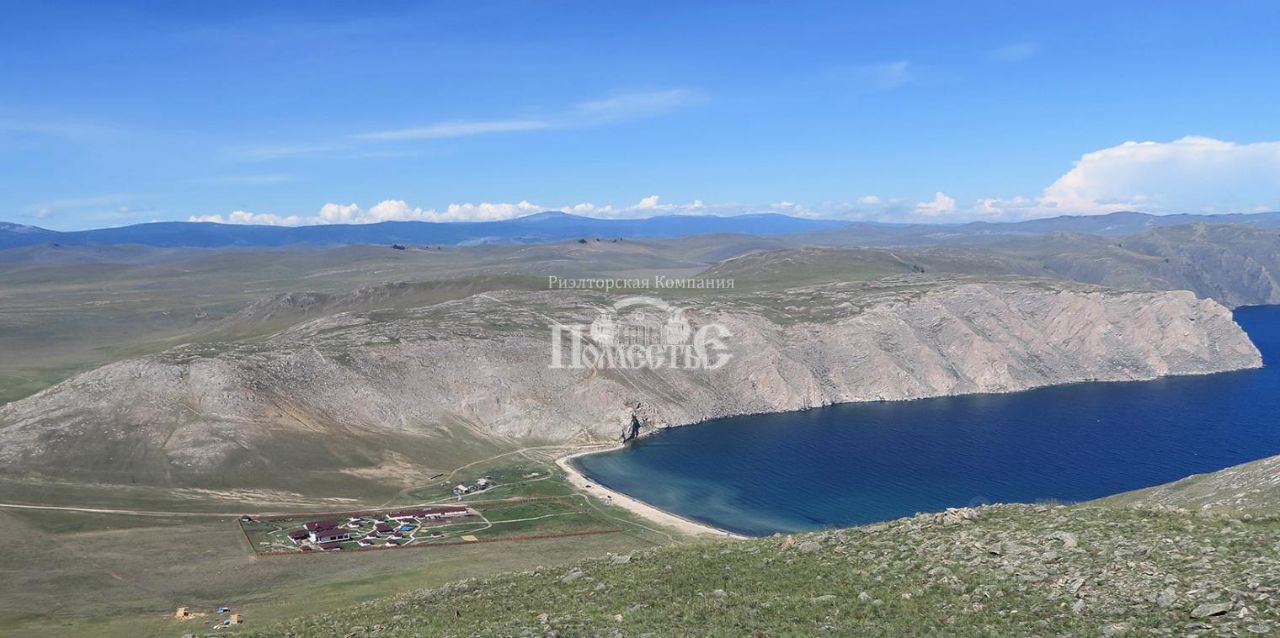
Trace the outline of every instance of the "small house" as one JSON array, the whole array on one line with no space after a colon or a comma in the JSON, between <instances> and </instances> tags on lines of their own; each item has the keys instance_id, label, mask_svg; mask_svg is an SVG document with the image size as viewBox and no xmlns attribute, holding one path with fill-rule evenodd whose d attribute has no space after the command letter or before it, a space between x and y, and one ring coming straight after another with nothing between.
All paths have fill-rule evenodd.
<instances>
[{"instance_id":1,"label":"small house","mask_svg":"<svg viewBox=\"0 0 1280 638\"><path fill-rule=\"evenodd\" d=\"M470 511L466 506L446 506L444 507L432 508L422 511L422 518L427 519L433 519L450 518L469 515Z\"/></svg>"},{"instance_id":2,"label":"small house","mask_svg":"<svg viewBox=\"0 0 1280 638\"><path fill-rule=\"evenodd\" d=\"M312 531L311 536L313 542L320 543L322 546L327 543L335 543L350 540L350 531L345 529L331 528L327 529Z\"/></svg>"}]
</instances>

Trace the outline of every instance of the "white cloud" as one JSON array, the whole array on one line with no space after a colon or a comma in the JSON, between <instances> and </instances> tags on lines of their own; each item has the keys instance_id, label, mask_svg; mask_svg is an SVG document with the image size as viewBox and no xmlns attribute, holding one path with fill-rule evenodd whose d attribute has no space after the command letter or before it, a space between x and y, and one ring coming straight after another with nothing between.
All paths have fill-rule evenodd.
<instances>
[{"instance_id":1,"label":"white cloud","mask_svg":"<svg viewBox=\"0 0 1280 638\"><path fill-rule=\"evenodd\" d=\"M552 124L542 120L529 119L523 120L471 121L457 121L436 123L425 126L365 133L352 136L359 140L382 141L421 140L455 138L495 133L527 131L549 128Z\"/></svg>"},{"instance_id":2,"label":"white cloud","mask_svg":"<svg viewBox=\"0 0 1280 638\"><path fill-rule=\"evenodd\" d=\"M700 200L679 204L662 202L658 195L650 195L633 204L620 206L583 203L567 206L544 206L524 200L514 203L453 203L442 209L425 209L412 206L403 200L384 200L367 209L355 204L326 203L316 215L308 216L256 213L238 210L225 215L218 214L190 216L188 221L239 224L256 224L289 226L335 224L361 224L388 221L419 221L442 222L471 221L500 221L552 210L596 218L636 218L664 214L681 214L688 215L711 214L727 215L751 212L777 212L794 215L813 216L812 211L791 202L754 206L731 203L709 205Z\"/></svg>"},{"instance_id":3,"label":"white cloud","mask_svg":"<svg viewBox=\"0 0 1280 638\"><path fill-rule=\"evenodd\" d=\"M318 216L319 223L334 224L352 223L360 216L364 213L357 204L353 203L344 205L333 203L326 203L322 207Z\"/></svg>"},{"instance_id":4,"label":"white cloud","mask_svg":"<svg viewBox=\"0 0 1280 638\"><path fill-rule=\"evenodd\" d=\"M956 200L940 191L935 193L934 198L930 201L918 203L915 208L915 212L920 215L927 217L933 217L954 212L956 209Z\"/></svg>"},{"instance_id":5,"label":"white cloud","mask_svg":"<svg viewBox=\"0 0 1280 638\"><path fill-rule=\"evenodd\" d=\"M607 98L579 103L574 110L563 118L561 123L567 126L600 124L635 118L656 116L673 110L702 102L706 98L685 88L659 91L626 93L615 95Z\"/></svg>"},{"instance_id":6,"label":"white cloud","mask_svg":"<svg viewBox=\"0 0 1280 638\"><path fill-rule=\"evenodd\" d=\"M657 209L659 205L658 203L660 198L658 195L653 195L642 198L636 206L636 208L643 210L650 210Z\"/></svg>"},{"instance_id":7,"label":"white cloud","mask_svg":"<svg viewBox=\"0 0 1280 638\"><path fill-rule=\"evenodd\" d=\"M254 225L295 226L304 224L304 219L296 215L288 216L282 216L271 214L261 214L240 210L236 210L225 216L215 214L209 215L192 216L187 219L191 222L203 222Z\"/></svg>"},{"instance_id":8,"label":"white cloud","mask_svg":"<svg viewBox=\"0 0 1280 638\"><path fill-rule=\"evenodd\" d=\"M875 195L868 195L858 198L857 203L863 205L876 205L881 204L881 198Z\"/></svg>"},{"instance_id":9,"label":"white cloud","mask_svg":"<svg viewBox=\"0 0 1280 638\"><path fill-rule=\"evenodd\" d=\"M989 57L994 60L1004 62L1016 62L1025 60L1035 55L1039 50L1039 45L1032 42L1020 42L1009 44L989 51Z\"/></svg>"},{"instance_id":10,"label":"white cloud","mask_svg":"<svg viewBox=\"0 0 1280 638\"><path fill-rule=\"evenodd\" d=\"M1280 207L1280 142L1236 143L1204 137L1184 137L1171 142L1130 142L1086 154L1065 174L1045 189L1038 203L1039 210L1063 214L1104 213L1122 210L1140 210L1148 212L1211 212Z\"/></svg>"},{"instance_id":11,"label":"white cloud","mask_svg":"<svg viewBox=\"0 0 1280 638\"><path fill-rule=\"evenodd\" d=\"M1121 211L1136 211L1156 214L1250 212L1280 210L1280 142L1235 143L1206 137L1188 136L1168 142L1132 141L1084 154L1068 171L1043 190L1039 197L980 198L968 207L956 209L951 217L955 219L999 218L1012 220L1061 215L1102 214ZM932 211L932 206L925 206L916 212Z\"/></svg>"},{"instance_id":12,"label":"white cloud","mask_svg":"<svg viewBox=\"0 0 1280 638\"><path fill-rule=\"evenodd\" d=\"M226 149L225 154L229 159L253 162L305 157L349 159L403 156L407 152L380 150L370 147L378 143L449 139L485 135L602 126L630 120L657 116L705 101L705 96L691 90L680 88L657 91L622 93L599 99L577 103L540 117L526 117L486 120L452 120L407 127L354 133L346 136L346 141L314 144L265 144Z\"/></svg>"},{"instance_id":13,"label":"white cloud","mask_svg":"<svg viewBox=\"0 0 1280 638\"><path fill-rule=\"evenodd\" d=\"M701 95L686 89L672 89L659 91L624 93L596 100L581 102L561 112L546 117L472 121L466 120L441 122L412 127L361 133L350 136L354 140L368 142L423 140L457 138L488 134L532 131L549 129L597 126L628 120L657 116L679 108L698 103L704 99Z\"/></svg>"}]
</instances>

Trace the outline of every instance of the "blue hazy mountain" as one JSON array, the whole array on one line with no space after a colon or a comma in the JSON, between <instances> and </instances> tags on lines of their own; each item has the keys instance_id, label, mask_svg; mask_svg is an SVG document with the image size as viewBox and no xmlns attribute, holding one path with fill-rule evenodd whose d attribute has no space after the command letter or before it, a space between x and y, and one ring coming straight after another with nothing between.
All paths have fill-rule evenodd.
<instances>
[{"instance_id":1,"label":"blue hazy mountain","mask_svg":"<svg viewBox=\"0 0 1280 638\"><path fill-rule=\"evenodd\" d=\"M653 238L725 233L753 235L778 235L807 233L818 243L881 245L929 243L938 240L1064 232L1110 236L1128 236L1149 228L1196 223L1237 224L1280 229L1280 213L1201 215L1184 214L1162 215L1128 212L1083 216L1065 216L1016 222L976 222L961 224L897 224L798 218L779 214L751 214L725 217L674 215L635 219L598 219L551 211L503 221L481 222L446 222L396 221L368 224L342 224L290 227L223 224L203 222L159 222L81 231L55 231L32 226L0 222L0 249L53 243L72 246L133 244L160 247L275 247L293 245L330 246L356 244L454 245L488 243L536 243L581 238Z\"/></svg>"},{"instance_id":2,"label":"blue hazy mountain","mask_svg":"<svg viewBox=\"0 0 1280 638\"><path fill-rule=\"evenodd\" d=\"M545 212L505 221L440 223L413 221L396 221L367 224L343 224L289 227L222 224L203 222L156 222L112 228L64 232L14 224L0 223L0 248L56 243L63 245L98 245L131 244L164 247L270 247L292 245L395 244L418 245L449 245L483 243L521 243L555 241L578 238L616 238L669 237L721 233L770 235L817 231L842 226L848 222L796 218L778 214L752 214L726 217L708 216L662 216L639 219L597 219L556 212Z\"/></svg>"}]
</instances>

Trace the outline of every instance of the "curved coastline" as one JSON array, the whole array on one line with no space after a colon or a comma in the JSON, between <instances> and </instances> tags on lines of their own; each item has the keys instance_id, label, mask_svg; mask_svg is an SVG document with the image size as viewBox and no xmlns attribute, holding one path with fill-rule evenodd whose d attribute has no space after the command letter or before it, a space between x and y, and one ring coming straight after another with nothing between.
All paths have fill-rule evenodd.
<instances>
[{"instance_id":1,"label":"curved coastline","mask_svg":"<svg viewBox=\"0 0 1280 638\"><path fill-rule=\"evenodd\" d=\"M1233 319L1259 354L1257 364L1246 366L1227 366L1215 371L1195 372L1166 372L1151 378L1107 379L1085 379L1063 383L1052 383L1026 388L976 392L949 393L936 396L928 396L829 402L800 406L785 410L748 410L738 414L720 415L674 423L668 422L640 434L637 438L646 438L672 430L745 417L805 412L847 405L878 403L912 403L929 399L1014 395L1032 391L1073 386L1122 386L1130 384L1143 384L1158 380L1194 377L1215 377L1238 372L1257 371L1268 367L1262 351L1275 339L1260 344L1255 341L1266 333L1251 331L1239 322L1239 313L1232 312ZM743 538L752 537L716 525L685 517L609 486L590 476L573 461L580 457L625 449L625 443L601 443L598 447L573 453L556 459L557 464L575 486L585 493L594 494L598 497L611 497L611 504L616 504L644 519L666 526L673 527L689 535Z\"/></svg>"},{"instance_id":2,"label":"curved coastline","mask_svg":"<svg viewBox=\"0 0 1280 638\"><path fill-rule=\"evenodd\" d=\"M643 434L671 434L672 441L628 448L615 459L577 463L582 473L633 493L685 516L708 516L707 523L751 536L796 529L855 526L980 502L1088 501L1151 487L1280 454L1280 433L1274 417L1280 404L1276 360L1280 347L1279 306L1238 312L1237 318L1263 356L1263 365L1255 369L1203 375L1171 375L1151 381L1075 383L1011 393L988 393L915 401L858 402L827 407L814 414L797 411L702 421L699 428L671 426ZM685 487L678 498L644 476L665 476ZM734 446L719 445L732 434Z\"/></svg>"},{"instance_id":3,"label":"curved coastline","mask_svg":"<svg viewBox=\"0 0 1280 638\"><path fill-rule=\"evenodd\" d=\"M589 477L573 463L574 459L587 455L608 452L623 448L625 444L620 443L604 448L577 452L557 458L556 463L566 475L571 484L589 495L609 497L610 503L652 522L667 527L674 528L690 536L744 539L749 537L684 517L654 506L640 499L608 487Z\"/></svg>"}]
</instances>

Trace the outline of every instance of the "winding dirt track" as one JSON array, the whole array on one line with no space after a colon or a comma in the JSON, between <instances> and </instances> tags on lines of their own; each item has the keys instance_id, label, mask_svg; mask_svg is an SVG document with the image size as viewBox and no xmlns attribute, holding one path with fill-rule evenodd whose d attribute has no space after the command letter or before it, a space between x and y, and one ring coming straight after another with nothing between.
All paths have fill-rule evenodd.
<instances>
[{"instance_id":1,"label":"winding dirt track","mask_svg":"<svg viewBox=\"0 0 1280 638\"><path fill-rule=\"evenodd\" d=\"M157 511L77 507L63 506L50 506L6 503L0 503L0 508L17 509L65 511L87 513L115 514L158 517L172 517L177 516L222 518L243 516L244 511L232 513L208 512Z\"/></svg>"}]
</instances>

